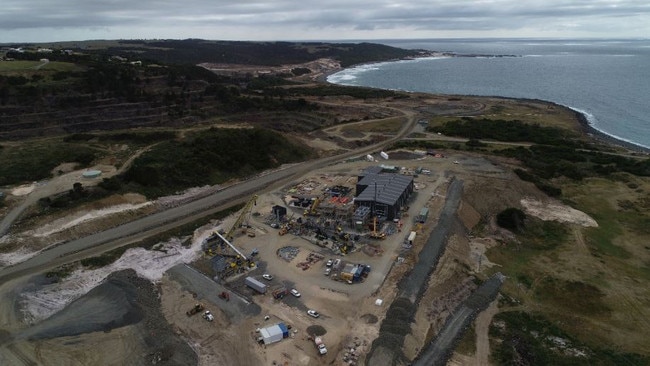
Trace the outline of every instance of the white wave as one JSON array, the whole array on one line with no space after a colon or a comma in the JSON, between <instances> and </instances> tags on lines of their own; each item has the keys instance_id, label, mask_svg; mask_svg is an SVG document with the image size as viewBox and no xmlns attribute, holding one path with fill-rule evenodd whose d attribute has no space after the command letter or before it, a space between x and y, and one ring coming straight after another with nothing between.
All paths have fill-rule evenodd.
<instances>
[{"instance_id":1,"label":"white wave","mask_svg":"<svg viewBox=\"0 0 650 366\"><path fill-rule=\"evenodd\" d=\"M597 127L598 125L598 119L591 113L581 109L566 105L562 105L568 108L584 115L586 120L590 127L598 131L598 132L618 140L634 145L646 148L650 148L650 146L639 143L619 136L605 131Z\"/></svg>"},{"instance_id":2,"label":"white wave","mask_svg":"<svg viewBox=\"0 0 650 366\"><path fill-rule=\"evenodd\" d=\"M350 85L350 82L356 80L360 74L371 71L381 70L382 67L388 64L401 63L414 63L426 61L451 58L453 56L430 56L428 57L418 57L411 59L388 61L358 65L338 72L328 76L326 80L331 83L335 84Z\"/></svg>"}]
</instances>

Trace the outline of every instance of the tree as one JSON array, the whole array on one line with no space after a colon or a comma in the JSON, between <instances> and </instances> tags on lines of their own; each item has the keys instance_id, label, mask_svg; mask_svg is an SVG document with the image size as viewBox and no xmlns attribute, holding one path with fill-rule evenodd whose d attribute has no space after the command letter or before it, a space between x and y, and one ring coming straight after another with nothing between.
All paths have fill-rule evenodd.
<instances>
[{"instance_id":1,"label":"tree","mask_svg":"<svg viewBox=\"0 0 650 366\"><path fill-rule=\"evenodd\" d=\"M525 222L526 216L524 212L516 208L508 208L498 214L497 215L497 224L501 227L510 230L514 232L521 232L525 227Z\"/></svg>"}]
</instances>

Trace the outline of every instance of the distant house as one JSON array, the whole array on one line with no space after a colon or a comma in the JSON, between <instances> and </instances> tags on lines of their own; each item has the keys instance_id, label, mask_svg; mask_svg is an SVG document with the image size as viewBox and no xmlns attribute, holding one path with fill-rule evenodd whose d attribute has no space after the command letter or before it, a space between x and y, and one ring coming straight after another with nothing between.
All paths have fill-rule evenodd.
<instances>
[{"instance_id":1,"label":"distant house","mask_svg":"<svg viewBox=\"0 0 650 366\"><path fill-rule=\"evenodd\" d=\"M37 52L40 53L52 53L53 51L52 49L46 48L41 48L37 49Z\"/></svg>"},{"instance_id":2,"label":"distant house","mask_svg":"<svg viewBox=\"0 0 650 366\"><path fill-rule=\"evenodd\" d=\"M128 59L117 55L115 55L110 57L110 61L124 62L128 61Z\"/></svg>"}]
</instances>

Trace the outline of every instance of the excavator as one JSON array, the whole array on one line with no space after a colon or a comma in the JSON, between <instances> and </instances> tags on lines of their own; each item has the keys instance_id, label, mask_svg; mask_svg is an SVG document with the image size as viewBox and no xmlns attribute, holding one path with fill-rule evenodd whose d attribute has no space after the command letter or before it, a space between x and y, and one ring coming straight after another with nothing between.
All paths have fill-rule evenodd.
<instances>
[{"instance_id":1,"label":"excavator","mask_svg":"<svg viewBox=\"0 0 650 366\"><path fill-rule=\"evenodd\" d=\"M318 216L318 212L317 209L320 203L320 198L318 197L316 197L313 202L309 209L306 209L304 212L304 216L308 216L306 215L313 216Z\"/></svg>"}]
</instances>

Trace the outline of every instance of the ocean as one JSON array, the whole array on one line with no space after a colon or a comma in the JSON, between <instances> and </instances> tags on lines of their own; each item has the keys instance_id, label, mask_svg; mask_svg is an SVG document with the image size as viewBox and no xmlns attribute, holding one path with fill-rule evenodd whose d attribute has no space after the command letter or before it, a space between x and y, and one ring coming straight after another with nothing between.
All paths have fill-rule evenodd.
<instances>
[{"instance_id":1,"label":"ocean","mask_svg":"<svg viewBox=\"0 0 650 366\"><path fill-rule=\"evenodd\" d=\"M344 70L329 76L327 81L338 84L375 87L386 89L446 94L496 96L546 100L569 107L584 114L591 127L617 139L650 148L650 40L549 40L515 39L434 39L430 40L395 40L374 42L407 49L421 49L450 53L469 57L431 57L361 65Z\"/></svg>"}]
</instances>

